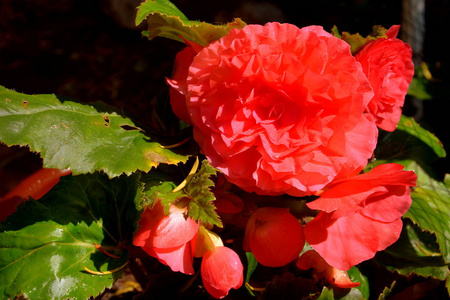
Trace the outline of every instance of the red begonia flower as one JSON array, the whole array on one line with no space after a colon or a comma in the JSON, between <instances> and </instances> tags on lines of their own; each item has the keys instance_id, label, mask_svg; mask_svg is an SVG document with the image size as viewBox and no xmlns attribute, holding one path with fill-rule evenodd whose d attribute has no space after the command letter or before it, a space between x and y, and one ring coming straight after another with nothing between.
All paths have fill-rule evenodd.
<instances>
[{"instance_id":1,"label":"red begonia flower","mask_svg":"<svg viewBox=\"0 0 450 300\"><path fill-rule=\"evenodd\" d=\"M206 252L203 256L201 267L201 274L204 286L211 295L216 298L222 298L226 296L231 288L238 289L243 284L243 266L238 255L232 249L222 246L218 246Z\"/></svg>"},{"instance_id":2,"label":"red begonia flower","mask_svg":"<svg viewBox=\"0 0 450 300\"><path fill-rule=\"evenodd\" d=\"M358 282L352 282L348 275L346 271L340 270L333 267L328 264L317 252L313 250L309 250L303 254L298 258L296 262L296 266L300 269L305 270L312 268L314 269L314 276L323 278L330 283L338 287L345 288L349 288L356 287L360 285Z\"/></svg>"},{"instance_id":3,"label":"red begonia flower","mask_svg":"<svg viewBox=\"0 0 450 300\"><path fill-rule=\"evenodd\" d=\"M290 213L288 209L280 208L264 207L257 210L253 213L248 222L246 227L244 241L244 250L252 252L258 262L265 266L272 267L277 267L285 265L297 258L304 246L305 241L302 224Z\"/></svg>"},{"instance_id":4,"label":"red begonia flower","mask_svg":"<svg viewBox=\"0 0 450 300\"><path fill-rule=\"evenodd\" d=\"M412 61L412 51L410 46L402 41L396 38L400 26L396 25L390 28L387 33L387 38L380 38L370 43L361 50L355 57L361 64L371 84L375 94L367 107L369 112L375 116L378 127L387 131L394 131L401 115L405 97L414 74L414 65Z\"/></svg>"},{"instance_id":5,"label":"red begonia flower","mask_svg":"<svg viewBox=\"0 0 450 300\"><path fill-rule=\"evenodd\" d=\"M401 165L392 163L377 166L370 172L347 179L338 181L330 185L320 198L307 204L309 208L323 211L305 225L305 236L307 241L325 260L329 265L342 270L347 270L357 264L374 256L377 251L383 250L395 242L399 237L402 227L401 217L411 206L410 187L415 185L416 175L411 171L404 171Z\"/></svg>"},{"instance_id":6,"label":"red begonia flower","mask_svg":"<svg viewBox=\"0 0 450 300\"><path fill-rule=\"evenodd\" d=\"M185 218L184 214L185 210L179 208L174 205L171 206L169 215L165 215L162 205L158 202L153 208L146 208L143 213L139 222L139 230L134 234L133 245L144 247L165 248L171 248L180 246L192 240L198 230L198 224L191 218Z\"/></svg>"},{"instance_id":7,"label":"red begonia flower","mask_svg":"<svg viewBox=\"0 0 450 300\"><path fill-rule=\"evenodd\" d=\"M151 208L146 208L142 214L139 224L139 229L135 234L133 240L133 244L140 247L150 255L156 258L166 265L170 266L172 270L182 272L188 274L193 274L194 272L192 265L195 246L195 239L199 226L192 218L185 218L184 214L185 210L179 208L174 205L171 206L169 215L165 215L162 205L158 202Z\"/></svg>"},{"instance_id":8,"label":"red begonia flower","mask_svg":"<svg viewBox=\"0 0 450 300\"><path fill-rule=\"evenodd\" d=\"M221 191L220 193L215 193L216 201L215 199L214 204L218 212L228 214L234 214L242 211L244 207L244 203L242 199L236 195L230 192L225 192Z\"/></svg>"},{"instance_id":9,"label":"red begonia flower","mask_svg":"<svg viewBox=\"0 0 450 300\"><path fill-rule=\"evenodd\" d=\"M373 95L373 91L360 65L351 54L349 44L331 35L318 26L311 26L300 29L290 24L269 23L264 26L258 25L248 25L241 30L234 29L217 41L208 45L197 53L188 47L178 58L173 80L167 80L172 87L172 105L181 119L187 114L194 129L194 137L211 164L223 172L229 181L250 192L269 195L291 194L297 197L314 194L332 181L358 173L367 163L376 145L377 129L372 116L363 112ZM186 104L186 111L181 107Z\"/></svg>"}]
</instances>

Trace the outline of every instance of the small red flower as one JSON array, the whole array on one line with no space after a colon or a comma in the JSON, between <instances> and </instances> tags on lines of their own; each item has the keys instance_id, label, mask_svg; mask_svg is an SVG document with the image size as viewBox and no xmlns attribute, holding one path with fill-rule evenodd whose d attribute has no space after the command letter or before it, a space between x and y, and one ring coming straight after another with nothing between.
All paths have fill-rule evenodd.
<instances>
[{"instance_id":1,"label":"small red flower","mask_svg":"<svg viewBox=\"0 0 450 300\"><path fill-rule=\"evenodd\" d=\"M304 246L305 240L302 225L293 215L289 213L288 209L280 208L264 207L255 211L250 218L247 224L244 240L244 247L245 251L251 251L255 257L257 261L263 265L271 267L277 267L285 265L297 258Z\"/></svg>"},{"instance_id":2,"label":"small red flower","mask_svg":"<svg viewBox=\"0 0 450 300\"><path fill-rule=\"evenodd\" d=\"M184 214L185 210L172 205L170 209L169 215L165 215L162 205L158 202L151 208L145 209L139 222L139 229L135 234L133 240L133 244L140 247L150 255L156 258L161 262L171 267L172 271L179 271L186 274L193 274L194 272L192 265L195 246L195 238L197 234L199 226L192 218L185 218Z\"/></svg>"},{"instance_id":3,"label":"small red flower","mask_svg":"<svg viewBox=\"0 0 450 300\"><path fill-rule=\"evenodd\" d=\"M201 268L201 272L203 283L207 291L215 298L222 298L226 296L231 288L236 289L242 286L243 280L243 266L238 255L232 249L222 246L218 246L204 253Z\"/></svg>"},{"instance_id":4,"label":"small red flower","mask_svg":"<svg viewBox=\"0 0 450 300\"><path fill-rule=\"evenodd\" d=\"M377 126L387 131L394 131L400 118L405 98L414 73L414 65L412 61L412 51L409 45L396 38L400 27L398 24L390 28L386 34L388 38L380 38L370 43L359 52L355 57L361 64L371 84L375 94L367 108L369 112L375 116L376 120Z\"/></svg>"},{"instance_id":5,"label":"small red flower","mask_svg":"<svg viewBox=\"0 0 450 300\"><path fill-rule=\"evenodd\" d=\"M374 256L377 251L383 250L395 242L399 237L402 227L401 217L409 208L411 204L410 187L415 185L417 176L411 171L404 171L402 165L392 163L377 166L370 172L347 179L340 180L330 185L326 191L316 200L307 204L310 209L322 210L314 219L305 225L305 234L307 242L332 266L341 270L347 270L357 264Z\"/></svg>"}]
</instances>

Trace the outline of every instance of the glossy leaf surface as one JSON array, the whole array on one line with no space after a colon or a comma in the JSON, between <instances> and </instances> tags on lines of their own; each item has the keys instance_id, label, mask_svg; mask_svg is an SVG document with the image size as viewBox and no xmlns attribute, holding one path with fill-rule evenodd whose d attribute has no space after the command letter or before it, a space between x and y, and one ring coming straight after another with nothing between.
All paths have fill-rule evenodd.
<instances>
[{"instance_id":1,"label":"glossy leaf surface","mask_svg":"<svg viewBox=\"0 0 450 300\"><path fill-rule=\"evenodd\" d=\"M168 149L162 148L160 144L154 141L139 128L128 118L120 115L111 108L99 103L89 105L61 99L54 95L26 95L12 91L0 86L0 141L10 146L14 145L27 146L34 152L39 152L43 159L45 167L62 169L71 168L74 175L88 173L101 170L111 177L119 176L124 173L129 175L137 170L148 171L161 163L168 164L176 164L187 160L186 156L178 155Z\"/></svg>"},{"instance_id":2,"label":"glossy leaf surface","mask_svg":"<svg viewBox=\"0 0 450 300\"><path fill-rule=\"evenodd\" d=\"M115 279L121 276L120 268L128 259L127 254L123 247L131 239L138 216L135 204L140 197L140 185L137 176L121 177L110 180L104 175L95 174L91 175L67 176L46 195L38 201L28 201L19 207L17 211L1 224L0 231L0 298L6 299L21 295L30 299L88 299L91 295L96 296L112 285ZM99 251L95 245L99 245L105 250L120 258L112 258ZM85 268L95 272L106 272L105 276L90 274Z\"/></svg>"}]
</instances>

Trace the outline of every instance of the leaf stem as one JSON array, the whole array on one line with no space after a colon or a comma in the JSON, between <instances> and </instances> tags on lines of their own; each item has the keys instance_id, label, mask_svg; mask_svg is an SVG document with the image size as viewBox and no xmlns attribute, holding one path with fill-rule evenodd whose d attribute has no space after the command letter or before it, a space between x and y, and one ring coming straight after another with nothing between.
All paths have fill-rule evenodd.
<instances>
[{"instance_id":1,"label":"leaf stem","mask_svg":"<svg viewBox=\"0 0 450 300\"><path fill-rule=\"evenodd\" d=\"M197 156L193 166L186 178L171 192L173 193L177 192L183 189L192 178L195 174L198 168L199 164L199 160L198 156Z\"/></svg>"},{"instance_id":2,"label":"leaf stem","mask_svg":"<svg viewBox=\"0 0 450 300\"><path fill-rule=\"evenodd\" d=\"M85 266L82 267L85 269L86 273L87 272L94 275L107 275L115 273L121 270L127 266L128 262L128 261L122 265L117 268L113 269L113 270L101 272L95 271L89 269Z\"/></svg>"}]
</instances>

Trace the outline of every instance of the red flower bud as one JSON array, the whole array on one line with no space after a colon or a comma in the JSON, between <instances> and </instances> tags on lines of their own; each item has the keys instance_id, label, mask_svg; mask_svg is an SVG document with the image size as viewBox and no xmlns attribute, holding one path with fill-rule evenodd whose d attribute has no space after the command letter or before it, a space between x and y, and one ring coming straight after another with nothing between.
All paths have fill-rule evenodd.
<instances>
[{"instance_id":1,"label":"red flower bud","mask_svg":"<svg viewBox=\"0 0 450 300\"><path fill-rule=\"evenodd\" d=\"M231 288L238 289L243 284L243 266L238 255L232 249L222 246L218 246L206 252L203 257L201 268L201 272L203 283L207 291L215 298L222 298L226 296Z\"/></svg>"},{"instance_id":2,"label":"red flower bud","mask_svg":"<svg viewBox=\"0 0 450 300\"><path fill-rule=\"evenodd\" d=\"M289 213L288 209L280 208L265 207L255 211L248 221L245 233L244 242L244 250L252 252L258 262L266 266L273 267L277 267L285 265L293 260L297 258L304 246L305 240L302 226L299 222L293 215Z\"/></svg>"}]
</instances>

